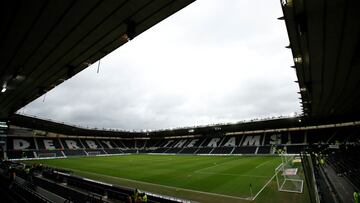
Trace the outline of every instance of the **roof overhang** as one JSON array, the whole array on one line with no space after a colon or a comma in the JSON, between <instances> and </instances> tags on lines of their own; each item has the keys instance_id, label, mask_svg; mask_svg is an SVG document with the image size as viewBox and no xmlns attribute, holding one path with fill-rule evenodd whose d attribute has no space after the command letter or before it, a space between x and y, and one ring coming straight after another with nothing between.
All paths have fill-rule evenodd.
<instances>
[{"instance_id":1,"label":"roof overhang","mask_svg":"<svg viewBox=\"0 0 360 203\"><path fill-rule=\"evenodd\" d=\"M130 40L171 15L193 2L195 0L161 0L157 1L143 0L121 0L115 1L107 0L81 1L59 0L50 1L42 0L33 1L19 0L3 2L0 11L0 83L2 91L0 95L0 119L5 119L11 114L73 76Z\"/></svg>"},{"instance_id":2,"label":"roof overhang","mask_svg":"<svg viewBox=\"0 0 360 203\"><path fill-rule=\"evenodd\" d=\"M358 119L360 115L360 43L359 39L360 31L360 2L356 0L351 0L345 1L341 0L329 1L323 0L319 1L307 0L281 0L282 7L290 42L290 47L292 51L300 90L302 108L304 116L312 120L332 120L341 121Z\"/></svg>"}]
</instances>

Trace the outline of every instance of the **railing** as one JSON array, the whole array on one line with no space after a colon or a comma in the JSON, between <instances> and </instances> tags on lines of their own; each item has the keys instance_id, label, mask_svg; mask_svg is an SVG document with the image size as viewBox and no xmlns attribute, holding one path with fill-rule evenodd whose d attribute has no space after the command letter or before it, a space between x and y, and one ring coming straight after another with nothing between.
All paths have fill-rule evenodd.
<instances>
[{"instance_id":1,"label":"railing","mask_svg":"<svg viewBox=\"0 0 360 203\"><path fill-rule=\"evenodd\" d=\"M309 195L310 202L313 203L320 203L320 199L316 182L314 172L314 167L313 167L311 154L306 152L301 152L300 155L305 177L306 182Z\"/></svg>"}]
</instances>

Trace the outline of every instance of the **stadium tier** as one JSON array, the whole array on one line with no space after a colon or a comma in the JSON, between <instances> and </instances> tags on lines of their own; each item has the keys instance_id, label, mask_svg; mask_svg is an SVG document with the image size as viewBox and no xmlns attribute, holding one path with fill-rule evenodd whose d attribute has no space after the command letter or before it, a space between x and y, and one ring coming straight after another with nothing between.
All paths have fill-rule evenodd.
<instances>
[{"instance_id":1,"label":"stadium tier","mask_svg":"<svg viewBox=\"0 0 360 203\"><path fill-rule=\"evenodd\" d=\"M318 129L276 132L250 133L237 133L209 135L197 135L193 137L182 137L167 139L151 139L147 138L137 139L121 139L113 137L99 138L86 138L79 136L74 136L46 137L32 136L36 134L29 129L11 130L7 138L7 157L10 159L35 158L61 157L76 156L92 156L113 154L140 153L182 154L205 154L214 155L218 154L229 155L237 155L241 154L256 155L276 154L276 149L280 148L291 154L298 154L310 145L331 145L339 143L346 143L357 140L359 132L356 127L342 127L340 128L326 128ZM27 130L29 134L19 133L19 131L23 132Z\"/></svg>"},{"instance_id":2,"label":"stadium tier","mask_svg":"<svg viewBox=\"0 0 360 203\"><path fill-rule=\"evenodd\" d=\"M255 201L266 202L267 194L278 195L280 199L296 198L296 202L307 202L311 199L319 198L325 202L332 202L329 194L334 194L339 202L348 202L352 196L349 192L360 187L360 162L359 158L360 134L359 122L343 123L312 126L269 128L240 131L232 131L193 133L164 136L149 136L145 133L131 138L108 135L97 136L69 135L10 125L7 131L4 154L18 170L20 184L15 186L18 191L32 191L27 195L39 202L43 197L22 185L21 181L31 180L36 186L54 194L76 202L107 202L108 200L126 202L133 192L133 188L143 189L148 194L150 202L187 202L187 198L201 202L240 202L255 199L266 188L274 190L270 193L264 192L265 196ZM24 174L23 164L32 164L34 163L47 165L40 174L33 175L33 173ZM11 173L5 161L4 170L0 174L5 174L5 182ZM275 191L296 193L305 195L287 197ZM59 173L60 169L47 169L48 166L69 170L80 176L75 176L69 172ZM257 195L249 194L248 185L250 184ZM213 191L213 186L219 190ZM115 183L110 187L108 183Z\"/></svg>"}]
</instances>

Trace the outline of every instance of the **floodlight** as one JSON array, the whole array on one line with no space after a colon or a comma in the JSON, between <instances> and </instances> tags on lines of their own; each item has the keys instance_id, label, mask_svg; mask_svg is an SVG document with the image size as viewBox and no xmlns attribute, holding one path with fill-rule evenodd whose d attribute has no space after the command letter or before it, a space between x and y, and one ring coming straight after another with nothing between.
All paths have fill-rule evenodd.
<instances>
[{"instance_id":1,"label":"floodlight","mask_svg":"<svg viewBox=\"0 0 360 203\"><path fill-rule=\"evenodd\" d=\"M294 62L300 64L298 63L302 63L302 59L301 56L298 56L294 58Z\"/></svg>"},{"instance_id":2,"label":"floodlight","mask_svg":"<svg viewBox=\"0 0 360 203\"><path fill-rule=\"evenodd\" d=\"M124 34L120 37L120 40L125 43L129 41L130 41L130 39L126 33Z\"/></svg>"},{"instance_id":3,"label":"floodlight","mask_svg":"<svg viewBox=\"0 0 360 203\"><path fill-rule=\"evenodd\" d=\"M6 86L7 88L7 82L5 82L2 87L2 88L1 92L3 93L7 90Z\"/></svg>"},{"instance_id":4,"label":"floodlight","mask_svg":"<svg viewBox=\"0 0 360 203\"><path fill-rule=\"evenodd\" d=\"M293 0L282 0L281 2L283 6L291 7L293 4Z\"/></svg>"},{"instance_id":5,"label":"floodlight","mask_svg":"<svg viewBox=\"0 0 360 203\"><path fill-rule=\"evenodd\" d=\"M82 64L88 67L92 65L92 63L87 61L83 62Z\"/></svg>"},{"instance_id":6,"label":"floodlight","mask_svg":"<svg viewBox=\"0 0 360 203\"><path fill-rule=\"evenodd\" d=\"M26 77L23 75L16 74L14 77L14 80L19 81L23 81Z\"/></svg>"},{"instance_id":7,"label":"floodlight","mask_svg":"<svg viewBox=\"0 0 360 203\"><path fill-rule=\"evenodd\" d=\"M302 92L306 92L307 89L304 87L302 88L300 88L301 93Z\"/></svg>"}]
</instances>

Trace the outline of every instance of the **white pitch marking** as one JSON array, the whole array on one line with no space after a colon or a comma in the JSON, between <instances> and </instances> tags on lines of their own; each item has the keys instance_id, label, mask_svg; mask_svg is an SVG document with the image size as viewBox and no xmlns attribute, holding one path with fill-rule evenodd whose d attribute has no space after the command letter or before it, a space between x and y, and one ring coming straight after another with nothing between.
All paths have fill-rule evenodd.
<instances>
[{"instance_id":1,"label":"white pitch marking","mask_svg":"<svg viewBox=\"0 0 360 203\"><path fill-rule=\"evenodd\" d=\"M269 176L252 175L250 175L237 174L227 173L223 173L207 172L196 172L195 170L195 173L202 174L212 174L229 176L244 177L248 177L263 178L268 178Z\"/></svg>"},{"instance_id":2,"label":"white pitch marking","mask_svg":"<svg viewBox=\"0 0 360 203\"><path fill-rule=\"evenodd\" d=\"M262 163L255 167L255 168L259 168L260 166L264 165L270 161L270 160L267 161Z\"/></svg>"},{"instance_id":3,"label":"white pitch marking","mask_svg":"<svg viewBox=\"0 0 360 203\"><path fill-rule=\"evenodd\" d=\"M223 162L219 164L215 164L211 166L199 169L193 172L197 173L203 170L217 167L221 165L223 165L230 162L235 161L239 161L236 159L232 160L231 160Z\"/></svg>"}]
</instances>

